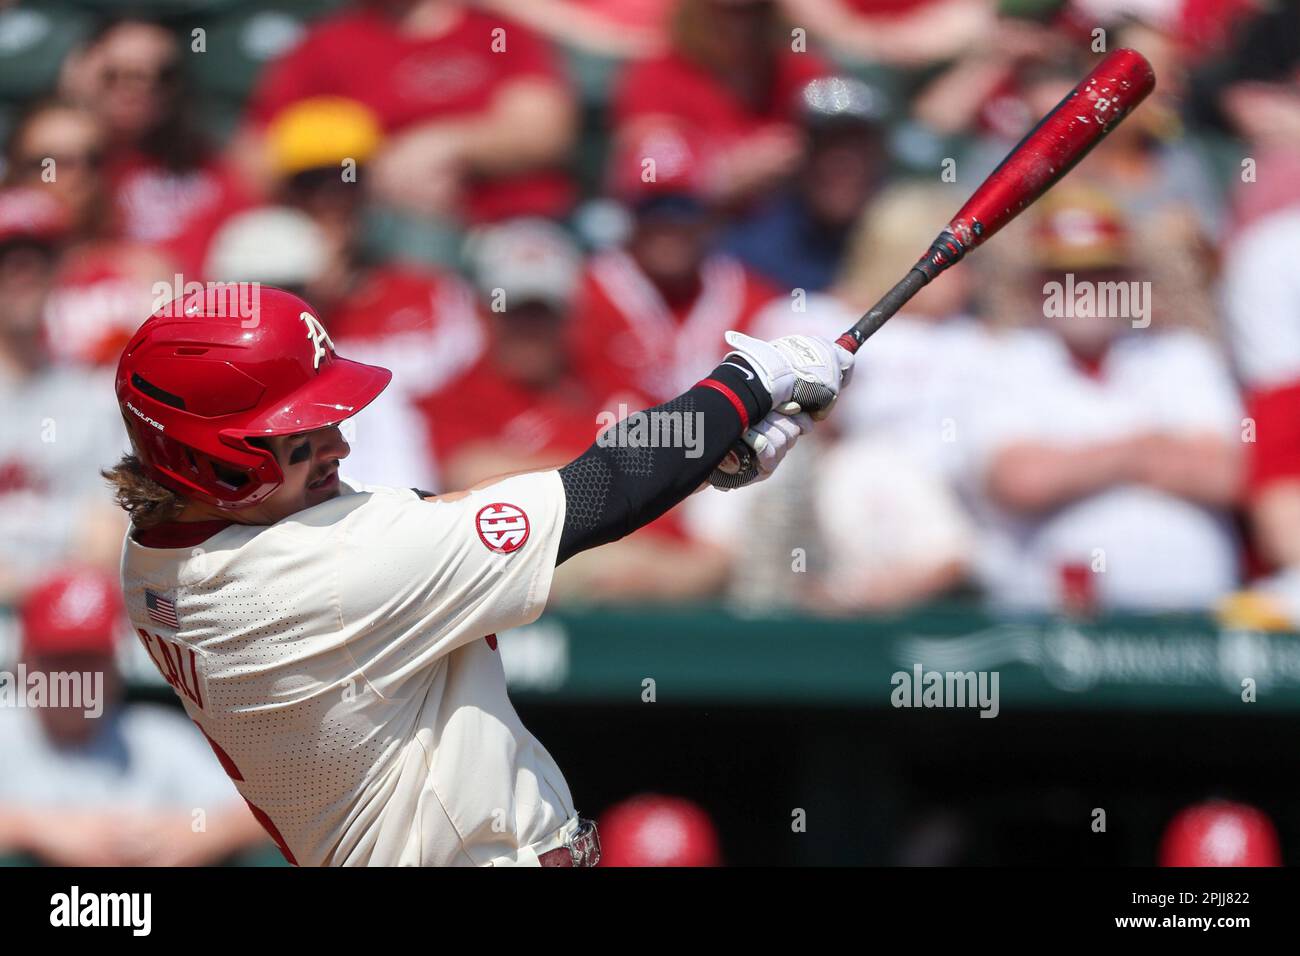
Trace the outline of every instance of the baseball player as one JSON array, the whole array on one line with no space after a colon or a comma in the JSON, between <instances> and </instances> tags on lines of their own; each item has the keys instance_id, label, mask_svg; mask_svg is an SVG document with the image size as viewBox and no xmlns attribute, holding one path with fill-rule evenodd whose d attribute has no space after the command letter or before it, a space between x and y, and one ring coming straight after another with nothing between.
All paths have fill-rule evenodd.
<instances>
[{"instance_id":1,"label":"baseball player","mask_svg":"<svg viewBox=\"0 0 1300 956\"><path fill-rule=\"evenodd\" d=\"M251 310L231 307L239 291L229 287L185 295L149 318L129 342L119 363L115 388L134 451L107 475L133 522L121 557L124 594L134 631L285 858L298 865L594 865L600 854L593 824L579 817L563 775L547 751L522 725L509 700L495 634L539 617L557 565L582 550L618 539L651 521L700 487L743 435L755 450L760 481L833 402L851 372L852 355L814 336L789 336L770 343L728 332L729 355L693 388L645 415L695 414L704 434L702 454L612 429L564 468L492 479L466 491L436 496L415 489L363 486L340 479L339 464L350 452L337 426L372 401L390 381L389 371L340 358L311 306L287 292L261 287Z\"/></svg>"}]
</instances>

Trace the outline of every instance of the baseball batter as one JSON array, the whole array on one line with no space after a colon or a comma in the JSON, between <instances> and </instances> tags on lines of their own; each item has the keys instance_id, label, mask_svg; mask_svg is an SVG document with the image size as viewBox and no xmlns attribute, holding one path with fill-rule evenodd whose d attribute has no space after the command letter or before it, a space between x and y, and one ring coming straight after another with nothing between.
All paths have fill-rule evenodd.
<instances>
[{"instance_id":1,"label":"baseball batter","mask_svg":"<svg viewBox=\"0 0 1300 956\"><path fill-rule=\"evenodd\" d=\"M233 290L212 290L182 297L148 319L126 346L115 386L134 452L107 474L132 521L122 555L122 586L136 634L285 858L298 865L595 865L600 848L592 823L579 817L560 768L520 721L508 698L495 634L537 619L543 610L555 567L579 551L618 539L656 518L702 485L743 434L756 450L761 481L832 403L851 373L852 355L822 339L793 335L768 343L732 332L725 361L684 394L648 413L699 414L705 451L601 440L562 469L498 478L465 491L436 496L413 489L364 486L342 480L338 465L350 452L337 426L372 401L390 381L389 371L340 358L310 305L288 293L262 286L251 316L238 314Z\"/></svg>"}]
</instances>

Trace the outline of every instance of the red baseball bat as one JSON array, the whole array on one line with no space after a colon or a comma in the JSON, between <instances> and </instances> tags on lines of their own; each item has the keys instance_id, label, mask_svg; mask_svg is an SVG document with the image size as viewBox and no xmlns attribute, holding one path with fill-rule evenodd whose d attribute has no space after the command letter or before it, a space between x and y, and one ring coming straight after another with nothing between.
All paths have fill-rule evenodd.
<instances>
[{"instance_id":1,"label":"red baseball bat","mask_svg":"<svg viewBox=\"0 0 1300 956\"><path fill-rule=\"evenodd\" d=\"M1156 81L1149 61L1134 49L1115 49L1025 136L973 194L910 272L836 342L853 353L928 282L998 231L1055 184L1132 111L1153 89Z\"/></svg>"}]
</instances>

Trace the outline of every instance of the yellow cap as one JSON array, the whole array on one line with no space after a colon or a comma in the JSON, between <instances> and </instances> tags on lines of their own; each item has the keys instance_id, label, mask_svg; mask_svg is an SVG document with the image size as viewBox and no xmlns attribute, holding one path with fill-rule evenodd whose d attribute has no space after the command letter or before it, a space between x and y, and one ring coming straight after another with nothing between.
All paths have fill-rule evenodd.
<instances>
[{"instance_id":1,"label":"yellow cap","mask_svg":"<svg viewBox=\"0 0 1300 956\"><path fill-rule=\"evenodd\" d=\"M1034 259L1040 268L1052 270L1098 269L1121 267L1130 264L1127 227L1122 211L1107 195L1089 184L1067 183L1049 192L1038 205L1033 251Z\"/></svg>"},{"instance_id":2,"label":"yellow cap","mask_svg":"<svg viewBox=\"0 0 1300 956\"><path fill-rule=\"evenodd\" d=\"M277 114L268 126L267 139L272 168L281 176L289 176L311 169L338 166L349 158L359 164L366 162L374 153L382 138L382 130L374 112L355 100L337 97L315 97L296 102Z\"/></svg>"}]
</instances>

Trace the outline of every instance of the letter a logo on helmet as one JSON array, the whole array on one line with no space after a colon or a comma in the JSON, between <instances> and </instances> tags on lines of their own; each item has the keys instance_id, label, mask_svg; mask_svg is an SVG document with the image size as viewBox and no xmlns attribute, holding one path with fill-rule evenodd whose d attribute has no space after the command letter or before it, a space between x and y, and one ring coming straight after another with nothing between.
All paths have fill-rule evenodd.
<instances>
[{"instance_id":1,"label":"letter a logo on helmet","mask_svg":"<svg viewBox=\"0 0 1300 956\"><path fill-rule=\"evenodd\" d=\"M284 480L273 454L249 440L298 433L339 424L372 402L392 379L389 370L340 358L324 328L307 303L284 290L261 286L251 298L253 315L246 315L249 300L234 283L180 297L149 317L128 342L117 368L116 393L131 442L149 477L185 497L229 509L245 508L267 498Z\"/></svg>"},{"instance_id":2,"label":"letter a logo on helmet","mask_svg":"<svg viewBox=\"0 0 1300 956\"><path fill-rule=\"evenodd\" d=\"M331 352L334 348L333 344L324 328L316 317L309 312L303 311L300 315L300 319L306 323L308 329L307 334L312 341L315 349L313 356L313 368L319 368L320 359L327 354L326 345Z\"/></svg>"}]
</instances>

